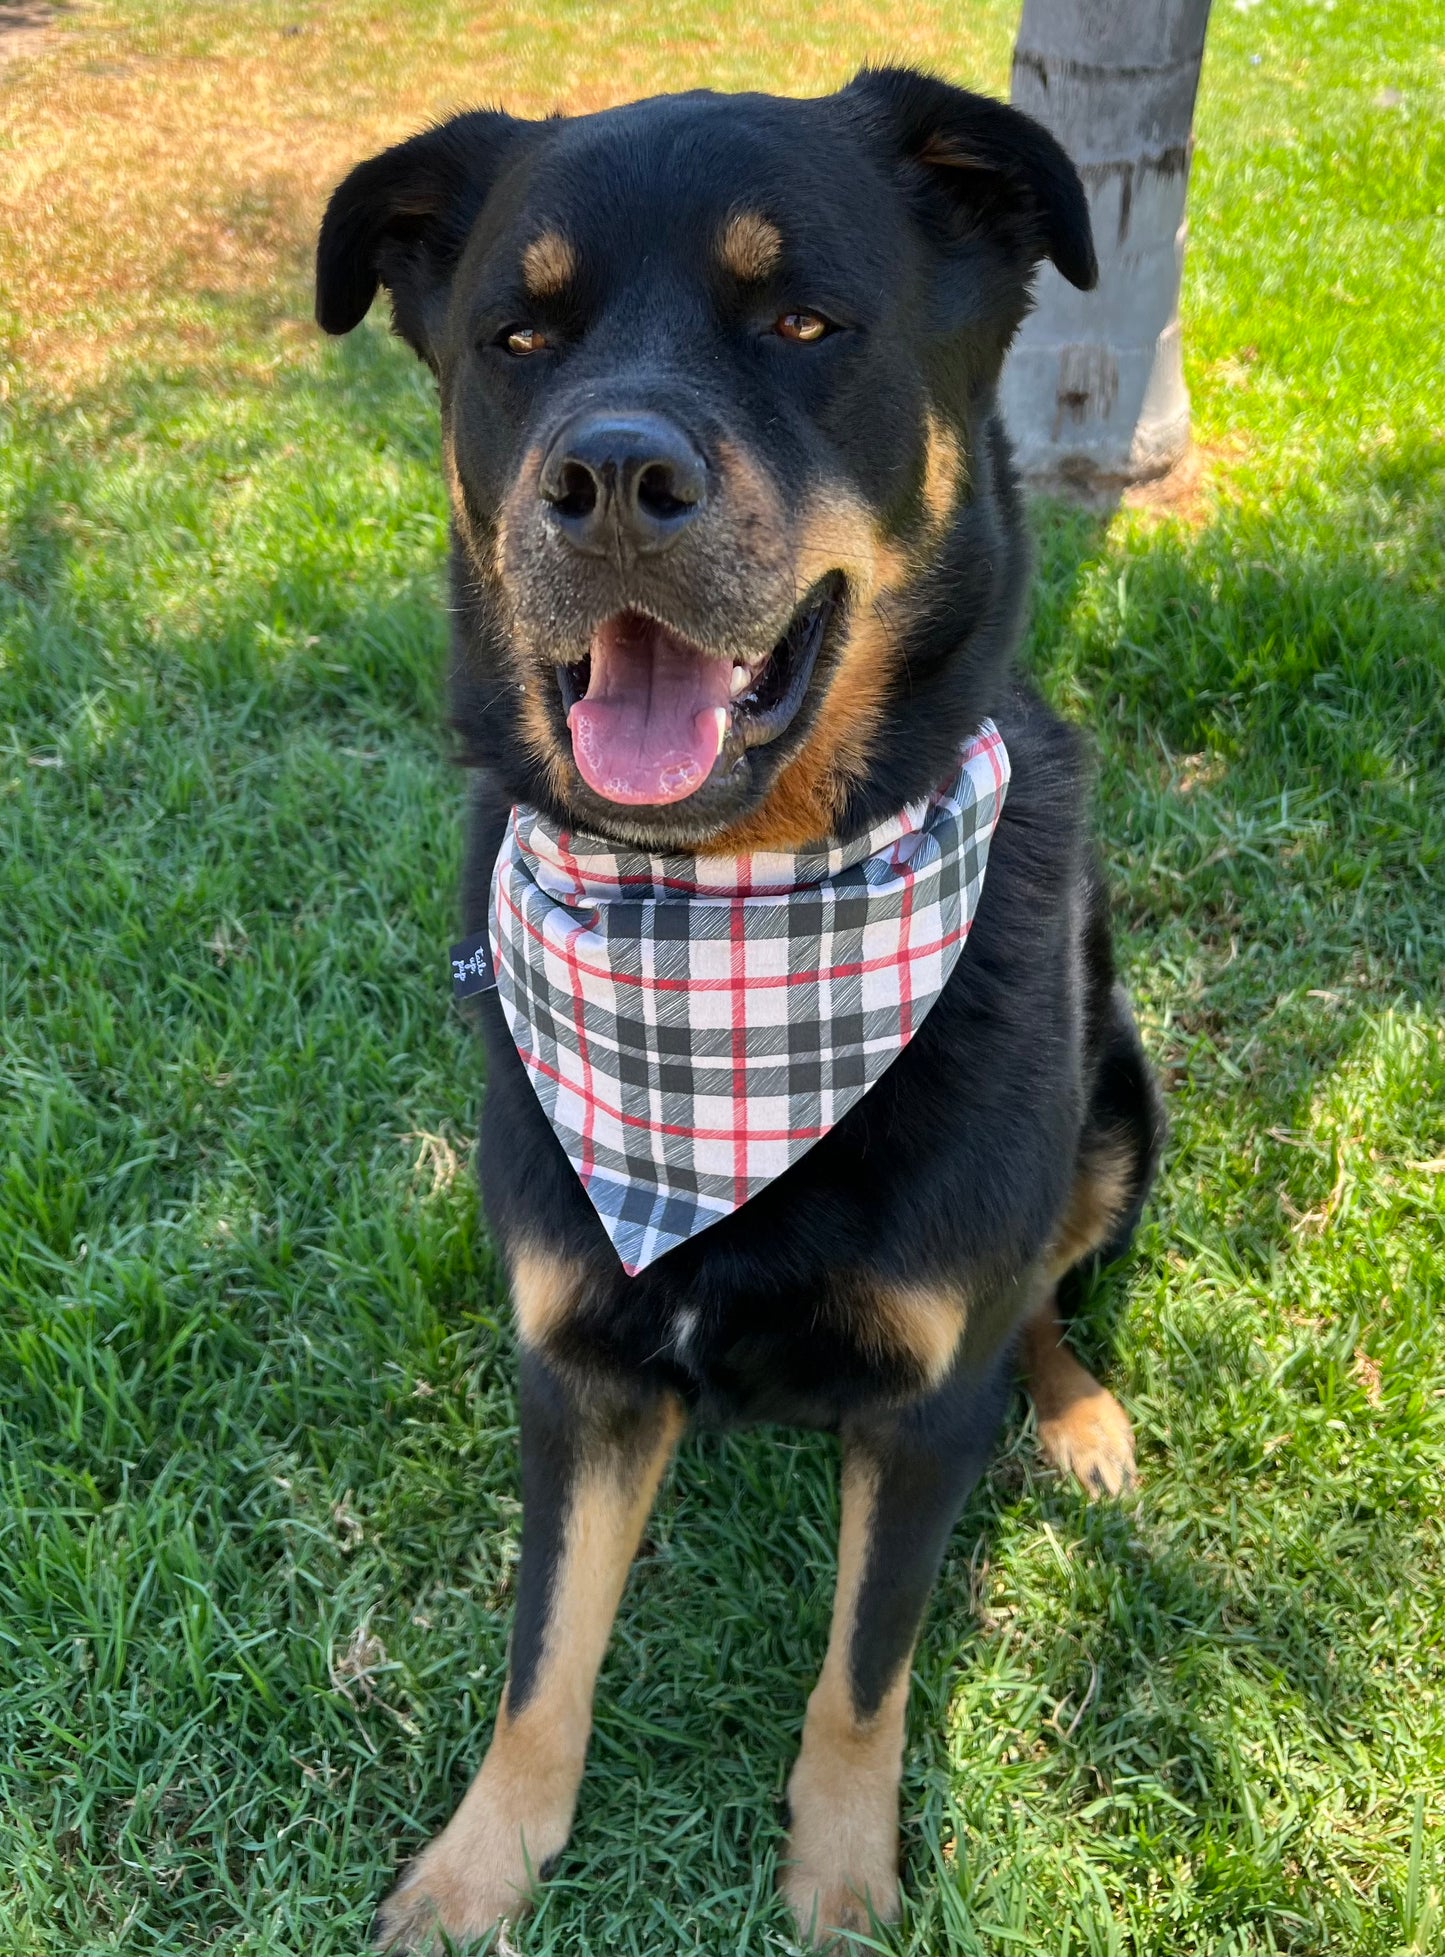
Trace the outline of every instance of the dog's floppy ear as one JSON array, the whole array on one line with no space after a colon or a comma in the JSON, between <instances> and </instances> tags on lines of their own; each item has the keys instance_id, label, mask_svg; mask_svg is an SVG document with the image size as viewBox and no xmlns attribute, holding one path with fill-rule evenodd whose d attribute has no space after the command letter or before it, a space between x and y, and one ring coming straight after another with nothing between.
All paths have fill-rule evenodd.
<instances>
[{"instance_id":1,"label":"dog's floppy ear","mask_svg":"<svg viewBox=\"0 0 1445 1957\"><path fill-rule=\"evenodd\" d=\"M390 292L395 329L428 364L435 365L435 343L452 273L506 156L526 124L499 112L471 111L358 164L332 194L319 233L316 263L316 319L328 334L349 333L365 317L380 283Z\"/></svg>"},{"instance_id":2,"label":"dog's floppy ear","mask_svg":"<svg viewBox=\"0 0 1445 1957\"><path fill-rule=\"evenodd\" d=\"M1097 283L1097 267L1087 202L1077 171L1059 143L1036 121L1010 106L955 87L929 75L903 68L863 69L843 92L843 100L861 110L870 129L892 147L896 157L920 171L926 185L966 218L973 216L1003 224L1032 263L1048 256L1065 279L1083 291Z\"/></svg>"}]
</instances>

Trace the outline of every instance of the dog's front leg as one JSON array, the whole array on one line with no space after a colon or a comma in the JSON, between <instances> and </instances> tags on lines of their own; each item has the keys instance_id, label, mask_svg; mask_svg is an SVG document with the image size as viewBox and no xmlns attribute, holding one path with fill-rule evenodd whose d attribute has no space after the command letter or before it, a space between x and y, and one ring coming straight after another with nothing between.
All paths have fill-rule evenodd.
<instances>
[{"instance_id":1,"label":"dog's front leg","mask_svg":"<svg viewBox=\"0 0 1445 1957\"><path fill-rule=\"evenodd\" d=\"M607 1385L573 1383L525 1348L521 1366L522 1547L508 1681L485 1762L448 1825L422 1852L379 1911L376 1939L385 1949L417 1951L440 1947L442 1931L460 1945L526 1909L536 1880L567 1840L590 1731L594 1685L622 1588L663 1470L682 1426L681 1406L669 1396Z\"/></svg>"},{"instance_id":2,"label":"dog's front leg","mask_svg":"<svg viewBox=\"0 0 1445 1957\"><path fill-rule=\"evenodd\" d=\"M922 1613L957 1512L988 1458L1005 1405L1009 1361L1005 1352L982 1376L955 1372L931 1397L909 1409L845 1424L837 1588L826 1658L808 1705L799 1754L788 1785L792 1829L781 1884L803 1935L831 1946L851 1931L868 1932L871 1917L887 1922L898 1912L897 1811L911 1655Z\"/></svg>"}]
</instances>

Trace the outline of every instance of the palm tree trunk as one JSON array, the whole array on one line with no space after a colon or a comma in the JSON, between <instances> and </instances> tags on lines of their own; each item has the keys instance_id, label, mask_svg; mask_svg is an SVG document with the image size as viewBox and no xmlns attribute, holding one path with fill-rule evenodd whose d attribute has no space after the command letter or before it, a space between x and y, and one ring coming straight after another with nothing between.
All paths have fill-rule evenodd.
<instances>
[{"instance_id":1,"label":"palm tree trunk","mask_svg":"<svg viewBox=\"0 0 1445 1957\"><path fill-rule=\"evenodd\" d=\"M1211 0L1024 0L1012 69L1011 101L1051 129L1078 165L1088 195L1101 274L1093 294L1074 291L1046 264L1038 275L1037 304L1007 361L1001 388L1003 413L1026 478L1087 489L1160 476L1184 456L1189 443L1189 405L1182 372L1178 310L1194 107Z\"/></svg>"}]
</instances>

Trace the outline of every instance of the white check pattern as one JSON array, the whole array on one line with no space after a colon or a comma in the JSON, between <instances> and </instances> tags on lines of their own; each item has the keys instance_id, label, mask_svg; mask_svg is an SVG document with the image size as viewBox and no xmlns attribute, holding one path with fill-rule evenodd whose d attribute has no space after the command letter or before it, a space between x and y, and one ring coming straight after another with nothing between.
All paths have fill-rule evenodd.
<instances>
[{"instance_id":1,"label":"white check pattern","mask_svg":"<svg viewBox=\"0 0 1445 1957\"><path fill-rule=\"evenodd\" d=\"M970 931L1009 778L1008 754L994 725L987 721L962 750L958 774L945 786L849 843L798 853L753 853L738 857L652 856L557 827L527 805L515 809L495 867L490 925L501 1006L539 1099L629 1275L736 1209L818 1142L887 1069L943 990Z\"/></svg>"}]
</instances>

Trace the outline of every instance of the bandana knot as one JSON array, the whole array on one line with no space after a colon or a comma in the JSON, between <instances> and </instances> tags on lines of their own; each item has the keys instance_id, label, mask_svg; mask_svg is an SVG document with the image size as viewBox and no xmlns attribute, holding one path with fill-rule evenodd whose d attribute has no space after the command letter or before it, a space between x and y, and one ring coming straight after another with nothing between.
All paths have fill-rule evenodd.
<instances>
[{"instance_id":1,"label":"bandana knot","mask_svg":"<svg viewBox=\"0 0 1445 1957\"><path fill-rule=\"evenodd\" d=\"M846 844L736 856L652 855L559 827L525 804L514 809L494 872L490 925L501 1009L540 1102L630 1276L743 1204L824 1136L896 1059L944 988L970 931L1009 778L1007 749L988 721L964 747L949 783Z\"/></svg>"}]
</instances>

